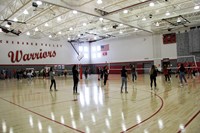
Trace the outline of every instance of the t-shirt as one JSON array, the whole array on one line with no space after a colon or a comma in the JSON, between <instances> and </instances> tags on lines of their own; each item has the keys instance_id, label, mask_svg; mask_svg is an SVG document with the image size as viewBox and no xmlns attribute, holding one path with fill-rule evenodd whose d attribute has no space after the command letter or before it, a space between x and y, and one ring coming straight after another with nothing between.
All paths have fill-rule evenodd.
<instances>
[{"instance_id":1,"label":"t-shirt","mask_svg":"<svg viewBox=\"0 0 200 133\"><path fill-rule=\"evenodd\" d=\"M49 76L50 74L50 79L53 80L54 78L54 76L53 71L50 71Z\"/></svg>"},{"instance_id":2,"label":"t-shirt","mask_svg":"<svg viewBox=\"0 0 200 133\"><path fill-rule=\"evenodd\" d=\"M185 68L183 67L181 67L179 68L180 72L185 72Z\"/></svg>"},{"instance_id":3,"label":"t-shirt","mask_svg":"<svg viewBox=\"0 0 200 133\"><path fill-rule=\"evenodd\" d=\"M76 80L80 79L78 77L79 74L77 70L75 69L73 70L72 71L73 75L73 79Z\"/></svg>"},{"instance_id":4,"label":"t-shirt","mask_svg":"<svg viewBox=\"0 0 200 133\"><path fill-rule=\"evenodd\" d=\"M132 67L131 70L132 73L135 73L136 71L135 67Z\"/></svg>"},{"instance_id":5,"label":"t-shirt","mask_svg":"<svg viewBox=\"0 0 200 133\"><path fill-rule=\"evenodd\" d=\"M126 69L122 69L121 72L121 77L127 77L127 70Z\"/></svg>"}]
</instances>

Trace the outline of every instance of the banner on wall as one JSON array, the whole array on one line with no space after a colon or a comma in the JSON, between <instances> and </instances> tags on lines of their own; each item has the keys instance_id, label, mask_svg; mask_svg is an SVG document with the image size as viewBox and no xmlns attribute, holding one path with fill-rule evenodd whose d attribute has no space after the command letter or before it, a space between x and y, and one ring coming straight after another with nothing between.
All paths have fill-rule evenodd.
<instances>
[{"instance_id":1,"label":"banner on wall","mask_svg":"<svg viewBox=\"0 0 200 133\"><path fill-rule=\"evenodd\" d=\"M55 49L47 48L45 48L45 46L50 47L62 47L62 45L48 44L34 42L14 41L7 39L9 40L0 40L1 51L2 57L1 55L2 60L0 61L6 61L7 64L18 64L23 63L27 64L35 62L40 62L44 60L45 59L51 60L52 58L56 58L56 56L57 54ZM31 47L33 46L38 46L36 47ZM31 46L26 46L29 45Z\"/></svg>"},{"instance_id":2,"label":"banner on wall","mask_svg":"<svg viewBox=\"0 0 200 133\"><path fill-rule=\"evenodd\" d=\"M163 44L169 44L176 43L176 33L171 33L169 34L164 34L163 37Z\"/></svg>"},{"instance_id":3,"label":"banner on wall","mask_svg":"<svg viewBox=\"0 0 200 133\"><path fill-rule=\"evenodd\" d=\"M103 57L104 56L107 56L107 52L105 51L106 52L102 52Z\"/></svg>"}]
</instances>

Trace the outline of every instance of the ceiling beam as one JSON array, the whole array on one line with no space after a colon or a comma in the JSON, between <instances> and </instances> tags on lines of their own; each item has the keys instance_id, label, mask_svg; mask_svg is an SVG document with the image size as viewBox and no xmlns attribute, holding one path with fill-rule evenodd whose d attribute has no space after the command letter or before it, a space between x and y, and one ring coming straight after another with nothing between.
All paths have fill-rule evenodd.
<instances>
[{"instance_id":1,"label":"ceiling beam","mask_svg":"<svg viewBox=\"0 0 200 133\"><path fill-rule=\"evenodd\" d=\"M143 31L150 33L151 33L153 32L149 29L147 29L137 26L139 25L133 25L130 21L129 23L125 22L120 19L119 14L114 14L111 16L103 16L97 12L95 10L96 5L95 5L94 1L92 2L86 3L88 4L84 4L81 6L75 6L69 5L65 2L62 0L42 0L42 2L43 2L54 5L65 8L73 10L76 10L82 13L83 13L94 16L98 17L102 17L103 18L117 23L121 23L128 26L132 28L136 28Z\"/></svg>"}]
</instances>

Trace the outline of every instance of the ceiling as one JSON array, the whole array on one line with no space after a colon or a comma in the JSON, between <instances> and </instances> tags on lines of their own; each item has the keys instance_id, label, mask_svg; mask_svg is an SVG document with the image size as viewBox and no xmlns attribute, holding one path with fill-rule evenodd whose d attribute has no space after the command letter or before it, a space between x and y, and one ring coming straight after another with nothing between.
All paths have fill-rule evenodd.
<instances>
[{"instance_id":1,"label":"ceiling","mask_svg":"<svg viewBox=\"0 0 200 133\"><path fill-rule=\"evenodd\" d=\"M104 39L132 35L140 35L156 33L176 32L182 29L188 29L200 25L200 0L103 0L101 4L96 3L101 1L99 0L42 0L42 4L37 1L31 0L0 0L0 25L3 30L0 34L5 34L6 29L9 35L18 35L25 34L32 38L39 38L48 37L53 40L68 39L72 41L85 42L91 42ZM149 6L153 2L155 6ZM128 13L124 13L126 9ZM194 9L195 5L197 9Z\"/></svg>"}]
</instances>

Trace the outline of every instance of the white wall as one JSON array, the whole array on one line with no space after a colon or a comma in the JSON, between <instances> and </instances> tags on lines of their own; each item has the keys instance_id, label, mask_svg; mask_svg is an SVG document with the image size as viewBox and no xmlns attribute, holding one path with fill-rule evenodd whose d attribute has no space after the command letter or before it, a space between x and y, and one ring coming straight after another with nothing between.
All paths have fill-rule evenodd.
<instances>
[{"instance_id":1,"label":"white wall","mask_svg":"<svg viewBox=\"0 0 200 133\"><path fill-rule=\"evenodd\" d=\"M112 39L99 41L91 44L86 43L84 44L76 44L75 47L78 51L78 46L83 45L81 46L86 46L90 47L93 46L109 44L109 51L107 52L107 56L103 56L100 58L93 58L89 56L89 58L84 58L80 61L78 61L76 52L74 50L67 40L53 41L48 38L38 39L32 39L25 35L17 36L7 36L0 32L0 42L2 39L2 43L0 43L0 65L5 65L28 64L84 64L90 64L110 62L121 62L136 61L140 61L148 59L159 58L173 58L177 56L176 44L171 44L163 45L162 40L162 35L159 35L131 36L120 38L114 38ZM22 49L23 54L38 53L48 51L56 51L56 57L38 59L26 61L21 60L18 62L12 63L10 57L8 57L8 53L11 51L15 52ZM20 44L16 44L19 40ZM23 46L22 42L26 43ZM35 43L39 44L36 47ZM11 44L13 40L14 44ZM45 46L46 43L49 46ZM28 41L29 45L26 44ZM33 45L30 44L32 41ZM43 46L40 44L43 43ZM52 46L55 45L55 47Z\"/></svg>"},{"instance_id":2,"label":"white wall","mask_svg":"<svg viewBox=\"0 0 200 133\"><path fill-rule=\"evenodd\" d=\"M107 53L109 54L107 56L103 56L100 58L94 58L96 59L91 58L91 63L105 63L106 61L111 62L117 62L136 61L140 61L148 59L161 58L159 59L166 58L171 58L177 57L176 46L176 44L170 44L164 45L163 42L162 38L162 34L159 34L159 35L133 36L126 37L120 38L115 38L107 40L103 40L98 42L92 43L91 46L96 45L102 45L109 44L110 49Z\"/></svg>"},{"instance_id":3,"label":"white wall","mask_svg":"<svg viewBox=\"0 0 200 133\"><path fill-rule=\"evenodd\" d=\"M102 45L109 44L109 48L108 55L106 56L102 56L101 58L91 59L91 62L94 63L105 63L106 61L111 62L122 62L140 60L144 60L144 58L152 58L153 56L152 38L151 36L139 37L138 35L137 39L135 36L134 38L130 36L128 37L120 38L116 38L108 40L98 41L100 42L93 43L90 45Z\"/></svg>"},{"instance_id":4,"label":"white wall","mask_svg":"<svg viewBox=\"0 0 200 133\"><path fill-rule=\"evenodd\" d=\"M89 63L87 59L83 59L80 61L78 61L76 52L74 50L67 40L54 41L49 39L50 38L34 39L27 37L29 36L24 35L16 36L12 36L4 35L4 33L0 33L0 65L4 65L31 64L69 64L80 63L85 64ZM46 52L48 53L49 51L54 52L54 57L41 58L37 59L23 60L23 56L19 62L15 61L16 62L12 62L10 57L9 56L12 52L14 53L14 57L16 57L16 51L22 51L23 53L26 57L24 57L25 59L28 55L35 53L42 53ZM20 53L19 56L19 60L21 56L21 54ZM28 45L26 44L28 41ZM43 46L41 45L43 42ZM19 44L16 43L19 42ZM21 43L24 42L24 44ZM33 45L30 44L33 43ZM34 44L38 43L37 44L37 45ZM47 46L44 45L47 44Z\"/></svg>"}]
</instances>

